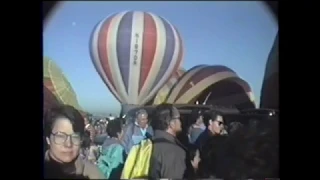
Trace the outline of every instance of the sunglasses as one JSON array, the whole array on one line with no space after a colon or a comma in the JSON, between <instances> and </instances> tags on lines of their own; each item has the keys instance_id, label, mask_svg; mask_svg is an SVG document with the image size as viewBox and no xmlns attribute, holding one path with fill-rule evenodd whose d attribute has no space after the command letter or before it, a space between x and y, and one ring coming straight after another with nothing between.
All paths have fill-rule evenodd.
<instances>
[{"instance_id":1,"label":"sunglasses","mask_svg":"<svg viewBox=\"0 0 320 180\"><path fill-rule=\"evenodd\" d=\"M215 121L211 121L213 122L217 122L219 126L223 125L225 123L222 121L217 120Z\"/></svg>"},{"instance_id":2,"label":"sunglasses","mask_svg":"<svg viewBox=\"0 0 320 180\"><path fill-rule=\"evenodd\" d=\"M224 123L225 122L219 121L217 121L219 126L223 125Z\"/></svg>"}]
</instances>

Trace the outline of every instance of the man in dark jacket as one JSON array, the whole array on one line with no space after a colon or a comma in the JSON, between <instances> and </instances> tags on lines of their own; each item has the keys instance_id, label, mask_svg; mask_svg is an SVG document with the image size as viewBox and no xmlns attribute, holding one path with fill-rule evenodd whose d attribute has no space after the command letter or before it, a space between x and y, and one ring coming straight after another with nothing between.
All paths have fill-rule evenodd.
<instances>
[{"instance_id":1,"label":"man in dark jacket","mask_svg":"<svg viewBox=\"0 0 320 180\"><path fill-rule=\"evenodd\" d=\"M222 135L225 129L224 128L224 121L222 116L219 112L213 111L212 110L210 119L206 120L204 120L205 126L206 124L206 129L201 133L197 139L194 144L200 149L200 151L202 150L202 146L206 143L209 138L213 136L217 136Z\"/></svg>"},{"instance_id":2,"label":"man in dark jacket","mask_svg":"<svg viewBox=\"0 0 320 180\"><path fill-rule=\"evenodd\" d=\"M186 153L186 148L180 143L176 137L177 133L181 131L181 127L180 114L177 108L171 105L167 104L160 104L156 109L154 119L152 122L152 127L154 128L155 132L153 140L154 144L152 155L151 155L149 176L153 179L165 178L182 179L186 177L186 173L187 169L191 166L191 162Z\"/></svg>"}]
</instances>

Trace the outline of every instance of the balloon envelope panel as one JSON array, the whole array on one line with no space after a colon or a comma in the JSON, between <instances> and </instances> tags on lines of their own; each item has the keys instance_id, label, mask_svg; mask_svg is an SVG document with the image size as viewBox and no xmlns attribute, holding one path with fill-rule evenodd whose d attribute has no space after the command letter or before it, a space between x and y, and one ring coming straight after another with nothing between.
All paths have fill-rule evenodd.
<instances>
[{"instance_id":1,"label":"balloon envelope panel","mask_svg":"<svg viewBox=\"0 0 320 180\"><path fill-rule=\"evenodd\" d=\"M181 36L175 27L168 21L161 17L151 13L136 11L129 11L114 14L100 21L93 30L90 41L90 48L91 58L96 69L100 76L111 92L122 104L132 104L141 105L149 101L168 80L173 73L178 69L183 57L183 48Z\"/></svg>"},{"instance_id":2,"label":"balloon envelope panel","mask_svg":"<svg viewBox=\"0 0 320 180\"><path fill-rule=\"evenodd\" d=\"M171 89L182 75L187 71L182 68L181 68L176 72L175 72L171 78L169 80L159 91L155 97L154 100L153 104L157 105L165 102L168 95Z\"/></svg>"},{"instance_id":3,"label":"balloon envelope panel","mask_svg":"<svg viewBox=\"0 0 320 180\"><path fill-rule=\"evenodd\" d=\"M79 110L81 109L81 108L78 103L75 91L73 89L70 83L64 75L62 71L53 61L46 57L44 57L43 65L43 69L44 75L43 80L44 86L50 90L56 97L59 101L59 102L63 104L67 104L72 106Z\"/></svg>"},{"instance_id":4,"label":"balloon envelope panel","mask_svg":"<svg viewBox=\"0 0 320 180\"><path fill-rule=\"evenodd\" d=\"M44 112L48 109L58 106L60 104L58 100L54 94L46 87L44 85L43 90L43 100L44 100L43 104Z\"/></svg>"},{"instance_id":5,"label":"balloon envelope panel","mask_svg":"<svg viewBox=\"0 0 320 180\"><path fill-rule=\"evenodd\" d=\"M210 66L206 65L200 65L192 68L185 73L179 80L171 90L167 100L168 103L186 104L190 103L194 104L197 97L209 87L216 83L230 78L239 79L238 75L231 69L225 66L219 65ZM250 94L251 97L251 92L247 92Z\"/></svg>"}]
</instances>

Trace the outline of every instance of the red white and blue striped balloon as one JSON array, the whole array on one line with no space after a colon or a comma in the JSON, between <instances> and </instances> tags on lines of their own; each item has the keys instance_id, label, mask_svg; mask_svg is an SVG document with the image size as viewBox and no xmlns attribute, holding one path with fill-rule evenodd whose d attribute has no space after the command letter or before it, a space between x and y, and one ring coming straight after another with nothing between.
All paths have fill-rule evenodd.
<instances>
[{"instance_id":1,"label":"red white and blue striped balloon","mask_svg":"<svg viewBox=\"0 0 320 180\"><path fill-rule=\"evenodd\" d=\"M90 41L90 48L91 58L96 69L105 83L116 98L123 104L131 104L142 105L148 102L169 79L173 73L177 71L183 59L183 46L181 36L175 27L168 21L161 17L151 13L136 11L128 11L114 14L108 17L99 22L94 29Z\"/></svg>"}]
</instances>

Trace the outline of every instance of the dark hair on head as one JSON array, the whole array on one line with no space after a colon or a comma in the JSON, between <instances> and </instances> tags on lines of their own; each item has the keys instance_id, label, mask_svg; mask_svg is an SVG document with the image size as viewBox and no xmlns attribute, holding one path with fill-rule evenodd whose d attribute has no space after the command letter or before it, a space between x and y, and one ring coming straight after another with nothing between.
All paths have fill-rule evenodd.
<instances>
[{"instance_id":1,"label":"dark hair on head","mask_svg":"<svg viewBox=\"0 0 320 180\"><path fill-rule=\"evenodd\" d=\"M213 121L214 120L219 116L223 116L222 115L220 112L212 110L210 113L210 117Z\"/></svg>"},{"instance_id":2,"label":"dark hair on head","mask_svg":"<svg viewBox=\"0 0 320 180\"><path fill-rule=\"evenodd\" d=\"M222 154L222 155L217 163L219 165L217 171L217 178L230 179L238 178L245 179L268 177L279 178L279 130L278 121L261 121L255 126L246 126L240 129L234 133L230 135Z\"/></svg>"},{"instance_id":3,"label":"dark hair on head","mask_svg":"<svg viewBox=\"0 0 320 180\"><path fill-rule=\"evenodd\" d=\"M99 125L100 124L99 120L96 120L90 125L94 126L94 127Z\"/></svg>"},{"instance_id":4,"label":"dark hair on head","mask_svg":"<svg viewBox=\"0 0 320 180\"><path fill-rule=\"evenodd\" d=\"M204 118L204 123L207 127L209 124L209 120L213 120L214 121L218 116L222 116L223 115L219 112L214 110L211 110L209 114L209 118Z\"/></svg>"},{"instance_id":5,"label":"dark hair on head","mask_svg":"<svg viewBox=\"0 0 320 180\"><path fill-rule=\"evenodd\" d=\"M156 130L161 130L163 131L168 129L170 121L172 120L173 116L173 110L174 106L171 104L164 103L157 106L156 107L153 114L153 121L151 121L151 126Z\"/></svg>"},{"instance_id":6,"label":"dark hair on head","mask_svg":"<svg viewBox=\"0 0 320 180\"><path fill-rule=\"evenodd\" d=\"M87 116L88 123L91 124L92 124L93 120L92 118L88 118Z\"/></svg>"},{"instance_id":7,"label":"dark hair on head","mask_svg":"<svg viewBox=\"0 0 320 180\"><path fill-rule=\"evenodd\" d=\"M123 119L121 118L117 118L115 119L111 121L110 120L106 129L107 134L111 137L116 138L118 138L118 134L121 133L123 126Z\"/></svg>"},{"instance_id":8,"label":"dark hair on head","mask_svg":"<svg viewBox=\"0 0 320 180\"><path fill-rule=\"evenodd\" d=\"M200 110L201 109L196 108L192 110L191 115L191 119L192 117L191 122L192 120L191 124L192 124L196 123L197 119L201 116L205 114Z\"/></svg>"},{"instance_id":9,"label":"dark hair on head","mask_svg":"<svg viewBox=\"0 0 320 180\"><path fill-rule=\"evenodd\" d=\"M80 112L72 106L68 105L60 105L60 106L49 109L45 112L44 117L44 135L47 137L49 137L52 132L52 130L57 119L60 118L65 118L69 120L71 122L72 126L74 132L79 133L82 137L84 133L84 119Z\"/></svg>"}]
</instances>

